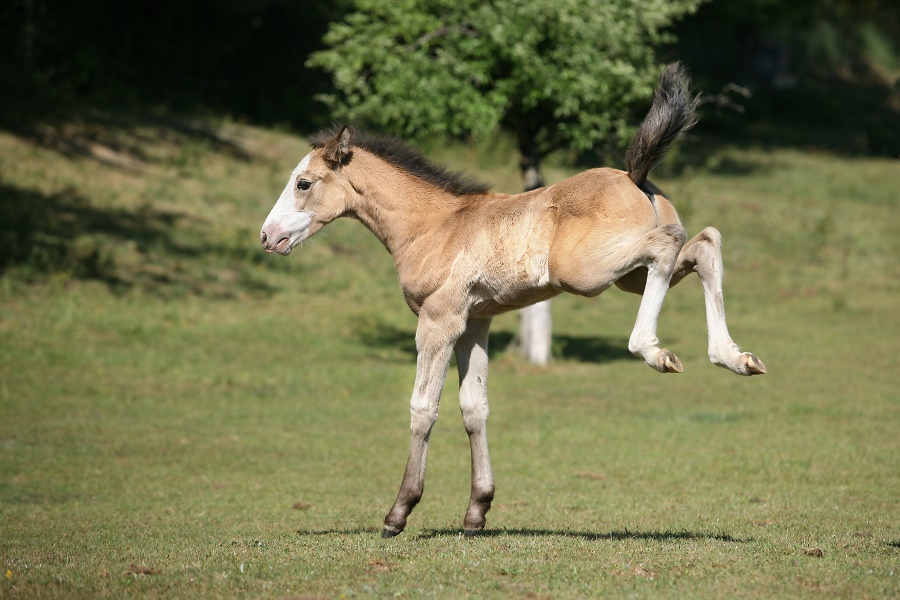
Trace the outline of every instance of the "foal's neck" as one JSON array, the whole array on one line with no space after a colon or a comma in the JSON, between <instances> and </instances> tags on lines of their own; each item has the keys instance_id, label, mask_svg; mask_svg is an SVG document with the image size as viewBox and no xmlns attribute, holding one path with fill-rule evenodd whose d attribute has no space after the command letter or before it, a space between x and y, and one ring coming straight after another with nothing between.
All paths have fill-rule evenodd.
<instances>
[{"instance_id":1,"label":"foal's neck","mask_svg":"<svg viewBox=\"0 0 900 600\"><path fill-rule=\"evenodd\" d=\"M351 162L345 168L346 177L356 193L352 201L348 202L346 214L361 221L385 246L396 259L407 245L433 228L442 226L449 215L460 207L461 199L408 173L386 161L367 152L356 150Z\"/></svg>"}]
</instances>

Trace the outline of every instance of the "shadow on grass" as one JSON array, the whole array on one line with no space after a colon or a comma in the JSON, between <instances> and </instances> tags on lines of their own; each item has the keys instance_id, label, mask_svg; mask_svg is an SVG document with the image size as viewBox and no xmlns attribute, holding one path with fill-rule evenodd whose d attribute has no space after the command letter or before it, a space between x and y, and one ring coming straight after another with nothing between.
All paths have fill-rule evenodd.
<instances>
[{"instance_id":1,"label":"shadow on grass","mask_svg":"<svg viewBox=\"0 0 900 600\"><path fill-rule=\"evenodd\" d=\"M186 234L183 242L174 237L179 222L192 218L185 214L148 207L132 211L95 207L87 198L70 189L48 194L0 183L0 276L15 267L28 280L44 274L61 273L74 279L100 281L117 290L138 286L161 293L170 288L178 287L200 294L228 294L228 287L261 292L268 286L239 272L217 287L214 274L189 263L211 253L229 254L228 246L212 247L198 235Z\"/></svg>"},{"instance_id":2,"label":"shadow on grass","mask_svg":"<svg viewBox=\"0 0 900 600\"><path fill-rule=\"evenodd\" d=\"M179 215L163 211L147 211L140 215L117 211L104 210L92 207L87 199L72 190L65 190L49 195L0 183L0 274L14 265L25 265L36 272L69 271L76 277L101 280L114 284L118 279L114 272L111 256L104 252L104 242L113 236L134 242L139 246L162 245L167 252L192 253L191 249L176 246L167 234ZM84 236L96 236L96 239L78 241Z\"/></svg>"},{"instance_id":3,"label":"shadow on grass","mask_svg":"<svg viewBox=\"0 0 900 600\"><path fill-rule=\"evenodd\" d=\"M597 336L587 336L553 335L552 342L555 357L587 363L606 363L621 360L631 360L635 358L627 348L628 342L627 338L622 337L618 338Z\"/></svg>"},{"instance_id":4,"label":"shadow on grass","mask_svg":"<svg viewBox=\"0 0 900 600\"><path fill-rule=\"evenodd\" d=\"M415 360L417 354L415 342L415 331L396 327L380 320L375 317L367 317L357 322L356 331L358 339L367 346L378 349L392 349L404 355L403 360L411 359ZM514 337L512 333L505 331L498 331L489 333L488 350L489 358L492 358L506 350Z\"/></svg>"},{"instance_id":5,"label":"shadow on grass","mask_svg":"<svg viewBox=\"0 0 900 600\"><path fill-rule=\"evenodd\" d=\"M639 540L666 541L705 539L736 543L748 543L754 540L750 538L746 539L737 538L725 533L716 533L694 532L684 530L676 532L668 531L633 532L626 529L622 531L614 531L602 533L565 530L533 529L489 529L476 534L472 537L501 537L506 536L529 537L546 537L555 536L585 539L589 541L599 541L603 540L612 541L635 539ZM457 529L436 529L426 531L415 536L418 539L430 539L450 536L455 537L459 536L461 532Z\"/></svg>"},{"instance_id":6,"label":"shadow on grass","mask_svg":"<svg viewBox=\"0 0 900 600\"><path fill-rule=\"evenodd\" d=\"M595 336L552 335L553 358L589 363L606 363L618 360L633 360L633 355L627 350L627 338L611 338ZM375 349L392 349L403 355L403 360L416 358L415 331L399 328L373 317L360 320L356 328L357 337L364 344ZM509 350L511 344L515 344L515 335L511 332L503 330L489 333L488 349L489 359Z\"/></svg>"},{"instance_id":7,"label":"shadow on grass","mask_svg":"<svg viewBox=\"0 0 900 600\"><path fill-rule=\"evenodd\" d=\"M381 536L382 528L370 527L357 527L359 528L343 529L309 530L297 530L296 533L302 536L315 536L338 535L356 535L369 534Z\"/></svg>"},{"instance_id":8,"label":"shadow on grass","mask_svg":"<svg viewBox=\"0 0 900 600\"><path fill-rule=\"evenodd\" d=\"M107 165L132 170L138 169L148 163L161 160L159 156L151 156L146 150L167 143L171 148L171 155L167 161L184 168L207 152L225 155L237 160L248 161L252 158L240 145L224 137L212 126L200 121L174 115L158 114L116 114L89 109L69 114L65 113L54 117L43 117L40 121L0 122L1 128L41 146L54 150L66 156L91 158Z\"/></svg>"},{"instance_id":9,"label":"shadow on grass","mask_svg":"<svg viewBox=\"0 0 900 600\"><path fill-rule=\"evenodd\" d=\"M471 537L502 537L506 536L527 537L564 537L584 539L590 541L617 541L634 539L661 542L685 540L714 540L732 543L751 543L753 538L736 538L726 533L717 533L695 532L685 530L673 532L668 530L664 531L632 532L628 530L604 532L592 532L544 529L487 529ZM373 527L348 529L335 529L311 531L297 530L298 534L306 536L380 534L382 529ZM449 537L460 537L463 533L462 529L429 529L417 534L409 534L415 539L433 539Z\"/></svg>"}]
</instances>

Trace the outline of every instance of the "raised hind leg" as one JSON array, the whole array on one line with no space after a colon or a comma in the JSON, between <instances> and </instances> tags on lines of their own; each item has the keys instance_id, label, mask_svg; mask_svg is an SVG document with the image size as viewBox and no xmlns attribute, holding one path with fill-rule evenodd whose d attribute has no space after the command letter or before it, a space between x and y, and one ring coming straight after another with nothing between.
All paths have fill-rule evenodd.
<instances>
[{"instance_id":1,"label":"raised hind leg","mask_svg":"<svg viewBox=\"0 0 900 600\"><path fill-rule=\"evenodd\" d=\"M644 265L647 269L646 283L634 328L629 340L629 351L642 358L649 365L661 372L682 372L683 368L679 360L671 351L659 347L659 341L656 335L658 320L673 271L674 264L685 239L684 229L679 224L670 224L658 228L649 233L646 242Z\"/></svg>"},{"instance_id":2,"label":"raised hind leg","mask_svg":"<svg viewBox=\"0 0 900 600\"><path fill-rule=\"evenodd\" d=\"M489 511L494 495L494 480L489 456L486 426L486 421L489 414L487 393L488 357L487 351L488 333L491 319L469 320L465 332L456 343L455 350L459 372L460 388L459 401L465 428L470 440L471 452L471 495L464 521L465 535L472 535L483 529L486 523L485 514Z\"/></svg>"},{"instance_id":3,"label":"raised hind leg","mask_svg":"<svg viewBox=\"0 0 900 600\"><path fill-rule=\"evenodd\" d=\"M722 285L724 270L721 252L721 233L713 227L707 227L685 245L678 257L671 281L672 287L691 272L697 272L703 286L708 333L708 352L711 362L738 374L748 376L766 373L766 367L760 359L750 352L742 352L732 339L729 333L726 320Z\"/></svg>"},{"instance_id":4,"label":"raised hind leg","mask_svg":"<svg viewBox=\"0 0 900 600\"><path fill-rule=\"evenodd\" d=\"M659 347L656 332L658 319L677 257L685 241L684 229L677 223L671 223L651 230L634 240L609 252L609 231L601 231L595 239L590 234L577 237L577 244L562 243L550 250L551 283L559 289L586 296L596 296L633 271L643 269L646 273L646 283L634 328L629 340L629 350L659 372L682 372L681 363L671 351Z\"/></svg>"},{"instance_id":5,"label":"raised hind leg","mask_svg":"<svg viewBox=\"0 0 900 600\"><path fill-rule=\"evenodd\" d=\"M674 286L692 272L696 272L701 280L704 292L708 333L709 356L712 363L742 375L766 374L766 368L763 362L752 353L742 352L732 339L729 333L726 320L722 287L724 271L721 253L721 233L713 227L708 227L684 245L677 259L669 286ZM638 269L626 275L616 282L617 286L625 291L640 294L644 293L647 276L647 269Z\"/></svg>"}]
</instances>

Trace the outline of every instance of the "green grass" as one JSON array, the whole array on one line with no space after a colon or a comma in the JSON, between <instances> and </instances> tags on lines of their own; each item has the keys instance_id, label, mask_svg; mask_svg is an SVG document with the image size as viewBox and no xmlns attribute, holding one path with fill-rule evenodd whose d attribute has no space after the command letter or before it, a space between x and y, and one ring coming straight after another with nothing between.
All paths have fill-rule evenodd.
<instances>
[{"instance_id":1,"label":"green grass","mask_svg":"<svg viewBox=\"0 0 900 600\"><path fill-rule=\"evenodd\" d=\"M490 438L498 490L485 537L460 537L468 490L468 444L456 410L455 378L451 374L431 446L426 494L401 537L381 540L380 524L397 491L406 457L415 321L402 301L388 253L356 222L335 222L287 260L258 250L257 229L307 146L289 135L231 124L93 115L23 134L0 133L0 559L2 597L464 597L891 597L900 594L900 395L897 391L898 280L897 162L723 145L660 176L692 231L715 224L725 235L726 301L733 336L770 367L766 377L743 379L708 364L700 282L692 277L670 292L659 335L686 365L682 376L661 376L628 355L626 345L639 299L614 290L592 301L563 296L554 303L555 362L544 372L503 351L517 327L514 314L496 319L493 331ZM517 186L514 158L499 160L488 149L443 151L438 156L510 191Z\"/></svg>"}]
</instances>

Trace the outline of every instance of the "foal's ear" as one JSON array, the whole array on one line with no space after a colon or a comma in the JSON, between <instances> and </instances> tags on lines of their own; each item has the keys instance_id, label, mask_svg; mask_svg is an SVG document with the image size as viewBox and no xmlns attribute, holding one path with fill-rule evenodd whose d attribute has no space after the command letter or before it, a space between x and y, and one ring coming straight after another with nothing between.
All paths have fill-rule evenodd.
<instances>
[{"instance_id":1,"label":"foal's ear","mask_svg":"<svg viewBox=\"0 0 900 600\"><path fill-rule=\"evenodd\" d=\"M343 163L346 158L350 155L355 132L352 127L346 125L341 128L338 134L327 142L323 148L323 158L327 161L335 166Z\"/></svg>"}]
</instances>

